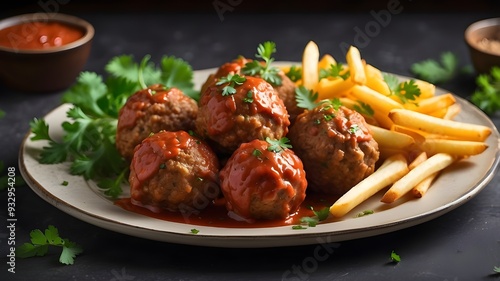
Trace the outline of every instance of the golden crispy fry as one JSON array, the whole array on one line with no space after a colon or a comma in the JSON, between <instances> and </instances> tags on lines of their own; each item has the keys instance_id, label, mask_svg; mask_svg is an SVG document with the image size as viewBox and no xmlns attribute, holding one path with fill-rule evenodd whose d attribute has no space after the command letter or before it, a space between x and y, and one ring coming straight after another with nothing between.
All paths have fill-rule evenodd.
<instances>
[{"instance_id":1,"label":"golden crispy fry","mask_svg":"<svg viewBox=\"0 0 500 281\"><path fill-rule=\"evenodd\" d=\"M380 93L385 96L390 96L391 94L391 92L388 85L387 84L382 78L376 77L368 77L365 85L373 90L374 90Z\"/></svg>"},{"instance_id":2,"label":"golden crispy fry","mask_svg":"<svg viewBox=\"0 0 500 281\"><path fill-rule=\"evenodd\" d=\"M413 159L408 166L408 167L411 171L413 169L422 163L426 160L428 159L427 153L425 152L421 152L418 156Z\"/></svg>"},{"instance_id":3,"label":"golden crispy fry","mask_svg":"<svg viewBox=\"0 0 500 281\"><path fill-rule=\"evenodd\" d=\"M378 78L383 80L383 76L381 71L375 67L371 65L366 63L365 66L365 73L367 78Z\"/></svg>"},{"instance_id":4,"label":"golden crispy fry","mask_svg":"<svg viewBox=\"0 0 500 281\"><path fill-rule=\"evenodd\" d=\"M329 54L325 54L319 61L318 66L318 72L322 69L328 69L330 68L332 64L336 64L336 60L330 55Z\"/></svg>"},{"instance_id":5,"label":"golden crispy fry","mask_svg":"<svg viewBox=\"0 0 500 281\"><path fill-rule=\"evenodd\" d=\"M406 159L401 153L387 158L382 165L372 174L360 182L352 188L334 203L330 208L330 213L335 217L340 217L344 215L361 203L382 189L396 181L408 172L407 163Z\"/></svg>"},{"instance_id":6,"label":"golden crispy fry","mask_svg":"<svg viewBox=\"0 0 500 281\"><path fill-rule=\"evenodd\" d=\"M394 109L389 114L389 118L397 125L420 130L434 134L446 135L463 140L478 141L484 141L491 133L491 129L485 126L466 123L438 118L406 109Z\"/></svg>"},{"instance_id":7,"label":"golden crispy fry","mask_svg":"<svg viewBox=\"0 0 500 281\"><path fill-rule=\"evenodd\" d=\"M442 170L451 164L455 161L454 157L448 154L443 153L439 153L432 156L409 172L403 177L394 183L388 191L386 192L380 202L391 203L395 201L400 198L408 192L423 180L434 173Z\"/></svg>"},{"instance_id":8,"label":"golden crispy fry","mask_svg":"<svg viewBox=\"0 0 500 281\"><path fill-rule=\"evenodd\" d=\"M447 108L446 114L442 117L443 119L452 120L458 115L461 109L461 108L460 104L456 103Z\"/></svg>"},{"instance_id":9,"label":"golden crispy fry","mask_svg":"<svg viewBox=\"0 0 500 281\"><path fill-rule=\"evenodd\" d=\"M435 85L425 81L419 80L415 80L415 84L419 87L421 93L419 97L421 99L429 98L435 95Z\"/></svg>"},{"instance_id":10,"label":"golden crispy fry","mask_svg":"<svg viewBox=\"0 0 500 281\"><path fill-rule=\"evenodd\" d=\"M422 113L428 114L439 110L444 109L454 104L455 104L456 100L452 94L448 93L448 94L436 96L424 99L418 99L417 104L413 103L407 103L403 106L407 109Z\"/></svg>"},{"instance_id":11,"label":"golden crispy fry","mask_svg":"<svg viewBox=\"0 0 500 281\"><path fill-rule=\"evenodd\" d=\"M316 91L318 92L318 98L319 100L336 98L345 96L349 89L354 85L350 79L345 80L339 77L333 79L328 79L324 78L319 81L316 87Z\"/></svg>"},{"instance_id":12,"label":"golden crispy fry","mask_svg":"<svg viewBox=\"0 0 500 281\"><path fill-rule=\"evenodd\" d=\"M365 84L367 79L366 78L365 70L363 61L361 60L361 56L359 51L356 47L352 46L351 45L346 55L346 59L350 72L350 77L354 83L361 85Z\"/></svg>"},{"instance_id":13,"label":"golden crispy fry","mask_svg":"<svg viewBox=\"0 0 500 281\"><path fill-rule=\"evenodd\" d=\"M449 139L431 138L427 138L424 142L420 144L421 149L425 151L430 154L441 153L445 153L458 156L467 156L476 155L481 153L485 151L488 147L487 143L474 141L455 140Z\"/></svg>"},{"instance_id":14,"label":"golden crispy fry","mask_svg":"<svg viewBox=\"0 0 500 281\"><path fill-rule=\"evenodd\" d=\"M373 137L380 147L386 147L394 149L404 149L409 147L410 145L415 144L415 140L410 136L406 134L401 133L376 126L371 126L370 124L369 128L371 129Z\"/></svg>"},{"instance_id":15,"label":"golden crispy fry","mask_svg":"<svg viewBox=\"0 0 500 281\"><path fill-rule=\"evenodd\" d=\"M302 80L303 86L309 89L315 89L319 79L318 67L319 53L319 49L317 45L311 40L306 46L303 53L302 62Z\"/></svg>"},{"instance_id":16,"label":"golden crispy fry","mask_svg":"<svg viewBox=\"0 0 500 281\"><path fill-rule=\"evenodd\" d=\"M403 107L402 105L388 97L374 90L373 90L366 86L362 85L354 85L351 90L351 95L369 105L375 110L380 110L385 114L389 113L392 109L402 109Z\"/></svg>"},{"instance_id":17,"label":"golden crispy fry","mask_svg":"<svg viewBox=\"0 0 500 281\"><path fill-rule=\"evenodd\" d=\"M439 174L439 172L436 172L427 177L415 186L411 191L414 197L419 198L423 197L427 191L431 186L434 180Z\"/></svg>"}]
</instances>

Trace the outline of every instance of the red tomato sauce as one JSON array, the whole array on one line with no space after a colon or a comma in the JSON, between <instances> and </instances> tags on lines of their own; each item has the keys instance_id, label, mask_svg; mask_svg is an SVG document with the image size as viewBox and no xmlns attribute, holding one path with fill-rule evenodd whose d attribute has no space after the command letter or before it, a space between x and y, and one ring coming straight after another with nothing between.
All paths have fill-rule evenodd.
<instances>
[{"instance_id":1,"label":"red tomato sauce","mask_svg":"<svg viewBox=\"0 0 500 281\"><path fill-rule=\"evenodd\" d=\"M0 46L17 49L32 50L44 49L62 46L80 39L84 35L84 31L74 26L58 22L28 22L4 28L0 32Z\"/></svg>"},{"instance_id":2,"label":"red tomato sauce","mask_svg":"<svg viewBox=\"0 0 500 281\"><path fill-rule=\"evenodd\" d=\"M138 206L132 203L130 198L125 198L115 201L116 205L128 211L142 215L170 222L183 223L192 225L233 228L260 228L267 227L290 226L300 224L300 219L304 217L311 217L315 215L310 208L311 207L318 211L333 204L339 197L321 194L308 194L298 211L284 220L260 220L252 222L242 221L231 218L224 204L211 204L206 208L202 210L193 210L193 214L182 214L178 212L172 212L165 210L158 212L154 212L144 207ZM322 223L334 221L333 217L321 222Z\"/></svg>"}]
</instances>

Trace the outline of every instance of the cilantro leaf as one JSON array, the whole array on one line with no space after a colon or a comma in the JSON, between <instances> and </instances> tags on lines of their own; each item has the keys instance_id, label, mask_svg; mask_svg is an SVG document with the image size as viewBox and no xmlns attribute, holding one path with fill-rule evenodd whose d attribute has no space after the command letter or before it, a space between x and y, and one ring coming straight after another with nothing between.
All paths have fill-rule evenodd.
<instances>
[{"instance_id":1,"label":"cilantro leaf","mask_svg":"<svg viewBox=\"0 0 500 281\"><path fill-rule=\"evenodd\" d=\"M327 219L329 215L330 211L330 207L325 207L318 211L314 210L313 206L309 206L309 209L313 211L314 215L315 216L309 217L302 217L300 220L301 223L306 225L310 227L315 227L318 223Z\"/></svg>"},{"instance_id":2,"label":"cilantro leaf","mask_svg":"<svg viewBox=\"0 0 500 281\"><path fill-rule=\"evenodd\" d=\"M471 98L472 103L479 107L482 110L489 115L491 115L500 109L500 67L496 66L491 69L490 74L483 74L479 75L476 79L476 89L472 95Z\"/></svg>"},{"instance_id":3,"label":"cilantro leaf","mask_svg":"<svg viewBox=\"0 0 500 281\"><path fill-rule=\"evenodd\" d=\"M350 76L350 72L348 71L344 73L344 65L341 63L338 63L334 64L330 64L330 68L326 69L320 69L319 78L319 79L326 78L330 77L335 78L339 77L345 80Z\"/></svg>"},{"instance_id":4,"label":"cilantro leaf","mask_svg":"<svg viewBox=\"0 0 500 281\"><path fill-rule=\"evenodd\" d=\"M161 60L161 70L160 82L167 87L174 87L178 88L182 91L187 95L196 100L200 99L199 98L199 92L194 90L193 75L193 71L191 66L185 61L179 58L172 56L164 56Z\"/></svg>"},{"instance_id":5,"label":"cilantro leaf","mask_svg":"<svg viewBox=\"0 0 500 281\"><path fill-rule=\"evenodd\" d=\"M439 61L434 60L430 59L415 63L411 67L411 71L420 78L427 81L431 83L441 83L446 82L453 78L457 71L458 62L458 58L454 53L450 52L445 52L441 54Z\"/></svg>"},{"instance_id":6,"label":"cilantro leaf","mask_svg":"<svg viewBox=\"0 0 500 281\"><path fill-rule=\"evenodd\" d=\"M316 91L316 93L311 90L310 90L303 86L300 86L295 89L295 96L297 103L298 107L306 109L311 110L318 106L320 103L317 102L318 97L318 93Z\"/></svg>"},{"instance_id":7,"label":"cilantro leaf","mask_svg":"<svg viewBox=\"0 0 500 281\"><path fill-rule=\"evenodd\" d=\"M356 101L359 103L355 105L354 106L354 110L360 113L361 114L368 116L372 116L374 115L374 111L372 107L368 104L365 103L361 101Z\"/></svg>"},{"instance_id":8,"label":"cilantro leaf","mask_svg":"<svg viewBox=\"0 0 500 281\"><path fill-rule=\"evenodd\" d=\"M406 103L410 100L414 101L421 93L420 89L413 78L408 81L399 82L399 80L395 75L383 73L383 77L384 81L386 82L390 90L391 94L396 96L400 99L402 103Z\"/></svg>"},{"instance_id":9,"label":"cilantro leaf","mask_svg":"<svg viewBox=\"0 0 500 281\"><path fill-rule=\"evenodd\" d=\"M278 140L274 140L268 137L266 137L266 141L268 142L269 146L267 150L272 152L277 153L281 152L288 148L288 149L293 147L289 144L289 139L285 137L282 138Z\"/></svg>"},{"instance_id":10,"label":"cilantro leaf","mask_svg":"<svg viewBox=\"0 0 500 281\"><path fill-rule=\"evenodd\" d=\"M30 239L31 243L25 243L16 249L16 255L20 258L26 258L38 256L45 256L48 252L49 246L63 247L59 260L61 263L69 265L74 263L74 260L77 255L83 252L82 247L75 243L67 239L64 239L59 236L58 229L51 225L49 225L47 229L43 232L39 229L32 230L30 233Z\"/></svg>"},{"instance_id":11,"label":"cilantro leaf","mask_svg":"<svg viewBox=\"0 0 500 281\"><path fill-rule=\"evenodd\" d=\"M493 272L498 273L496 274L500 274L500 266L496 266L493 268Z\"/></svg>"},{"instance_id":12,"label":"cilantro leaf","mask_svg":"<svg viewBox=\"0 0 500 281\"><path fill-rule=\"evenodd\" d=\"M279 77L280 70L279 68L271 66L271 64L274 60L271 55L276 52L276 44L271 41L267 41L263 43L258 45L257 49L257 53L255 57L263 60L265 64L262 64L258 61L253 61L246 63L242 69L242 73L246 75L254 76L258 75L266 81L276 86L280 86L282 84L282 80L280 76Z\"/></svg>"},{"instance_id":13,"label":"cilantro leaf","mask_svg":"<svg viewBox=\"0 0 500 281\"><path fill-rule=\"evenodd\" d=\"M291 66L289 70L285 73L286 76L290 78L291 81L296 82L301 79L302 79L302 71L301 67L298 67L294 65L292 66Z\"/></svg>"},{"instance_id":14,"label":"cilantro leaf","mask_svg":"<svg viewBox=\"0 0 500 281\"><path fill-rule=\"evenodd\" d=\"M400 256L393 251L392 250L390 257L391 261L395 263L399 263L401 260Z\"/></svg>"},{"instance_id":15,"label":"cilantro leaf","mask_svg":"<svg viewBox=\"0 0 500 281\"><path fill-rule=\"evenodd\" d=\"M235 85L242 85L246 80L246 78L237 74L228 74L227 76L223 77L220 78L216 83L216 85L219 85L228 84L222 88L222 95L225 96L232 95L236 93Z\"/></svg>"}]
</instances>

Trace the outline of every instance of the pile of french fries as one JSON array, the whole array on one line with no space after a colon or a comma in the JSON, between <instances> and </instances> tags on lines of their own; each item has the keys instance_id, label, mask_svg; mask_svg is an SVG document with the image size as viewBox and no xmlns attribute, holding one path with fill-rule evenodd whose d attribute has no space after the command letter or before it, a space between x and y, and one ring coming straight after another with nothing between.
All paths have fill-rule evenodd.
<instances>
[{"instance_id":1,"label":"pile of french fries","mask_svg":"<svg viewBox=\"0 0 500 281\"><path fill-rule=\"evenodd\" d=\"M302 61L302 79L296 83L318 93L318 100L339 98L344 106L355 109L362 104L369 105L373 110L373 114L369 116L363 113L379 146L381 164L374 173L356 185L333 204L330 208L330 213L336 217L342 217L362 202L387 187L387 190L380 200L385 203L392 203L410 192L417 198L423 197L441 171L456 161L481 153L486 150L488 146L485 141L491 133L491 128L484 126L455 121L453 119L460 111L460 107L451 93L436 96L434 85L424 81L414 80L422 93L414 101L403 103L399 98L392 95L389 87L384 80L382 72L362 59L359 50L352 45L347 53L343 71L349 71L349 77L345 79L338 77L319 78L320 69L327 69L337 61L329 54L320 57L319 47L312 41L305 46Z\"/></svg>"}]
</instances>

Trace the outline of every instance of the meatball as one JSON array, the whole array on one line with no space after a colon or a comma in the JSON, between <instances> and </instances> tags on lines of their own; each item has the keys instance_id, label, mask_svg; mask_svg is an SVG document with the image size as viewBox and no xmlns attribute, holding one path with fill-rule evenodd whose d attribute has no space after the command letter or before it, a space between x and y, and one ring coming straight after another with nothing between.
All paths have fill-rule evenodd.
<instances>
[{"instance_id":1,"label":"meatball","mask_svg":"<svg viewBox=\"0 0 500 281\"><path fill-rule=\"evenodd\" d=\"M167 131L162 131L146 138L136 148L130 166L130 173L129 180L131 191L131 200L133 204L145 207L157 213L163 209L171 211L190 212L199 211L208 206L220 193L218 182L219 162L215 154L207 144L184 131L171 132Z\"/></svg>"},{"instance_id":2,"label":"meatball","mask_svg":"<svg viewBox=\"0 0 500 281\"><path fill-rule=\"evenodd\" d=\"M303 109L297 106L297 103L295 97L295 89L296 87L293 81L289 80L291 79L285 75L283 71L280 71L278 74L282 81L280 85L275 85L271 84L276 91L279 97L282 99L287 110L290 115L289 117L290 121L293 121L297 115L303 112ZM240 55L238 58L230 62L228 62L219 67L216 73L209 75L205 83L202 85L201 90L202 94L210 86L216 83L219 78L226 76L229 74L237 74L242 75L242 69L244 68L245 64L252 61L251 59L248 59Z\"/></svg>"},{"instance_id":3,"label":"meatball","mask_svg":"<svg viewBox=\"0 0 500 281\"><path fill-rule=\"evenodd\" d=\"M201 94L197 118L195 123L197 133L201 136L210 140L214 143L214 148L223 153L231 154L240 144L246 142L256 139L264 139L267 137L274 139L280 139L288 133L288 127L290 123L287 111L282 101L277 95L270 84L260 78L248 76L240 76L244 81L239 85L233 82L234 93L224 93L224 87L229 87L231 83L224 83L220 85L215 84L207 88L205 92Z\"/></svg>"},{"instance_id":4,"label":"meatball","mask_svg":"<svg viewBox=\"0 0 500 281\"><path fill-rule=\"evenodd\" d=\"M284 149L280 151L270 151L268 142L261 140L255 140L243 144L234 152L220 172L221 189L225 199L227 210L248 221L263 219L285 219L298 210L306 195L307 182L302 162L291 149Z\"/></svg>"},{"instance_id":5,"label":"meatball","mask_svg":"<svg viewBox=\"0 0 500 281\"><path fill-rule=\"evenodd\" d=\"M342 106L338 109L331 104L325 103L312 110L306 111L298 116L288 135L295 152L303 161L309 184L309 189L328 194L342 195L367 176L373 173L379 155L378 144L373 138L367 124L362 116L357 112Z\"/></svg>"},{"instance_id":6,"label":"meatball","mask_svg":"<svg viewBox=\"0 0 500 281\"><path fill-rule=\"evenodd\" d=\"M296 99L296 95L295 91L296 87L295 83L287 76L281 71L279 75L281 78L282 83L278 86L273 86L277 92L280 98L282 99L289 114L289 118L291 123L293 124L297 116L302 113L305 109L298 107Z\"/></svg>"},{"instance_id":7,"label":"meatball","mask_svg":"<svg viewBox=\"0 0 500 281\"><path fill-rule=\"evenodd\" d=\"M198 107L196 101L186 95L180 90L176 88L172 88L168 89L161 85L157 84L137 92L130 96L125 104L120 110L118 119L116 139L116 146L118 151L125 159L130 160L133 154L135 146L152 133L156 133L162 130L173 131L184 130L186 131L194 129L194 123L198 111Z\"/></svg>"}]
</instances>

